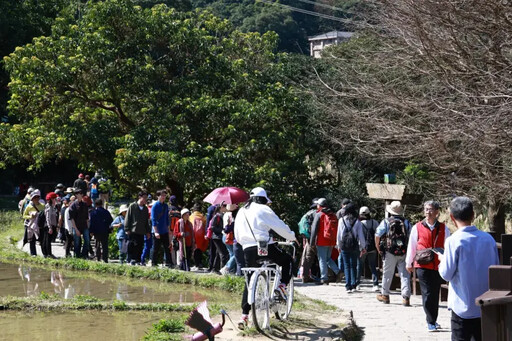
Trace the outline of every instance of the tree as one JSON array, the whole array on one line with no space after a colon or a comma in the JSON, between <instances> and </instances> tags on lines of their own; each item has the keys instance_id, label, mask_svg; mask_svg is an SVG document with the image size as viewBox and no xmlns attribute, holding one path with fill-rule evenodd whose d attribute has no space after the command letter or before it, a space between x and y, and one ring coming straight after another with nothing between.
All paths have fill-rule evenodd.
<instances>
[{"instance_id":1,"label":"tree","mask_svg":"<svg viewBox=\"0 0 512 341\"><path fill-rule=\"evenodd\" d=\"M310 172L317 168L314 140L308 137L303 102L287 82L285 64L287 56L273 54L277 38L275 34L240 33L228 23L204 12L185 13L160 5L145 10L129 0L111 0L87 5L79 19L64 17L58 18L50 36L35 38L32 44L17 48L5 61L11 76L9 110L21 124L1 124L0 129L6 138L0 149L1 159L10 164L22 158L29 159L34 167L39 167L52 158L79 160L82 165L106 170L113 177L132 187L137 185L152 189L168 185L175 194L191 199L203 196L213 188L223 185L234 185L246 188L258 185L266 186L279 200L275 201L278 208L289 207L290 214L297 214L292 207L315 187Z\"/></svg>"},{"instance_id":2,"label":"tree","mask_svg":"<svg viewBox=\"0 0 512 341\"><path fill-rule=\"evenodd\" d=\"M409 162L420 164L428 170L429 175L423 179L433 195L467 194L478 198L487 209L491 230L499 234L504 233L504 208L510 197L509 190L512 172L510 155L512 122L509 90L511 82L510 25L511 8L505 2L469 1L421 1L404 0L394 1L383 0L374 2L376 10L371 19L376 24L367 30L365 35L344 45L333 48L327 58L333 67L322 79L322 90L317 92L318 104L328 116L327 123L318 122L319 127L334 143L347 149L355 148L359 152L382 161L394 162L396 166L403 166ZM332 124L336 129L327 131Z\"/></svg>"}]
</instances>

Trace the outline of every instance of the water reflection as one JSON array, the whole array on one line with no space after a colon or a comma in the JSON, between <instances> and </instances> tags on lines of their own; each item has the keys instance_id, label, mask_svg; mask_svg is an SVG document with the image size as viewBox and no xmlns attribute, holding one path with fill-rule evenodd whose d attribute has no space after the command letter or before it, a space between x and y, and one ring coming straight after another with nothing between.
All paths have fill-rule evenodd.
<instances>
[{"instance_id":1,"label":"water reflection","mask_svg":"<svg viewBox=\"0 0 512 341\"><path fill-rule=\"evenodd\" d=\"M83 277L83 273L79 274L73 272L51 271L25 265L15 265L0 263L0 296L39 296L43 291L50 294L54 293L68 300L77 295L89 295L105 300L117 300L129 302L148 303L158 302L167 303L186 303L201 302L207 299L212 302L229 300L229 294L219 291L202 289L198 289L185 285L163 283L151 285L132 285L123 280L112 277L108 279ZM145 283L142 281L133 279L134 283Z\"/></svg>"}]
</instances>

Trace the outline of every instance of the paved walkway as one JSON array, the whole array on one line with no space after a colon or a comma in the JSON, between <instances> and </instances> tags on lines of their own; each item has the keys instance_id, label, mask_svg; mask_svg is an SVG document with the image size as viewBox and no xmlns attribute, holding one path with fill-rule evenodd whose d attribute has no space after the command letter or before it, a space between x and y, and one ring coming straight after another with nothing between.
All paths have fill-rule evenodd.
<instances>
[{"instance_id":1,"label":"paved walkway","mask_svg":"<svg viewBox=\"0 0 512 341\"><path fill-rule=\"evenodd\" d=\"M451 340L450 326L450 315L445 302L441 302L439 312L438 322L443 328L440 332L427 333L425 315L421 302L421 296L411 296L411 307L403 307L400 292L393 292L390 298L391 304L384 304L376 300L377 293L371 291L371 282L367 280L362 285L361 291L347 295L344 285L340 284L323 285L307 284L296 284L295 287L297 292L313 299L318 299L335 306L347 312L352 311L355 323L364 330L365 334L364 340L375 341L391 340L398 341L407 340L424 341Z\"/></svg>"}]
</instances>

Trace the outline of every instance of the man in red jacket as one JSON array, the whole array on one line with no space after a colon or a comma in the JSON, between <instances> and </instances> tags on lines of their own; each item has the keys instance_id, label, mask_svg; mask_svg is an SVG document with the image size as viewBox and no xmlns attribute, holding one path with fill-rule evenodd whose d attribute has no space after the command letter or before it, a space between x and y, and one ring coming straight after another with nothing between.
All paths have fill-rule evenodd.
<instances>
[{"instance_id":1,"label":"man in red jacket","mask_svg":"<svg viewBox=\"0 0 512 341\"><path fill-rule=\"evenodd\" d=\"M338 220L335 213L328 207L327 201L324 197L317 200L317 212L312 223L311 230L310 244L312 247L316 247L316 251L319 262L320 272L321 276L319 284L329 285L328 276L328 268L331 268L338 278L341 274L338 267L331 257L332 250L336 243Z\"/></svg>"},{"instance_id":2,"label":"man in red jacket","mask_svg":"<svg viewBox=\"0 0 512 341\"><path fill-rule=\"evenodd\" d=\"M439 213L440 206L439 202L431 200L424 203L424 209L425 219L415 224L411 230L408 245L406 257L406 269L412 273L415 267L420 284L423 306L426 316L428 332L434 332L441 328L437 321L439 302L439 294L442 281L438 271L439 263L438 256L434 253L431 261L420 256L419 251L424 249L433 248L443 248L446 239L450 234L448 227L437 220Z\"/></svg>"}]
</instances>

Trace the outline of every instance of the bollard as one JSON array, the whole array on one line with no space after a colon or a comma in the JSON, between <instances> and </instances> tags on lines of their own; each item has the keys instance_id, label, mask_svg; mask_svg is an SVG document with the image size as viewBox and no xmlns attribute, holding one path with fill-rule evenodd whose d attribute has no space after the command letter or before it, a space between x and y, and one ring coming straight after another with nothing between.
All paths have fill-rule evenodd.
<instances>
[{"instance_id":1,"label":"bollard","mask_svg":"<svg viewBox=\"0 0 512 341\"><path fill-rule=\"evenodd\" d=\"M508 341L512 340L512 266L508 265L498 265L489 267L489 290L476 299L476 304L480 306L482 315L481 321L482 333L482 341Z\"/></svg>"}]
</instances>

